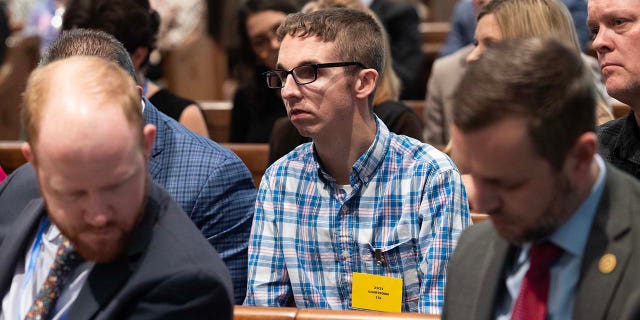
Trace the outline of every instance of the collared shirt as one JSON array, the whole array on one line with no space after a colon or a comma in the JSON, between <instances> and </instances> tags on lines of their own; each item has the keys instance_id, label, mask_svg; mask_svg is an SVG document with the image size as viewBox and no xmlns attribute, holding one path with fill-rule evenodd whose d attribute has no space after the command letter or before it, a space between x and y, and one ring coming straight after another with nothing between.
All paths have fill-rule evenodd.
<instances>
[{"instance_id":1,"label":"collared shirt","mask_svg":"<svg viewBox=\"0 0 640 320\"><path fill-rule=\"evenodd\" d=\"M633 110L626 116L606 123L598 127L596 132L600 143L598 153L606 160L618 168L640 179L640 131Z\"/></svg>"},{"instance_id":2,"label":"collared shirt","mask_svg":"<svg viewBox=\"0 0 640 320\"><path fill-rule=\"evenodd\" d=\"M297 306L303 308L351 309L352 272L357 272L403 278L403 311L431 313L440 313L445 285L447 263L463 229L471 224L466 195L458 170L448 157L431 146L410 138L390 133L382 121L376 118L378 128L375 139L370 147L354 164L349 178L351 189L341 188L319 163L312 143L304 144L276 162L266 171L259 189L253 226L249 246L248 292L245 305L285 306L294 298ZM376 251L383 262L380 266L375 260Z\"/></svg>"},{"instance_id":3,"label":"collared shirt","mask_svg":"<svg viewBox=\"0 0 640 320\"><path fill-rule=\"evenodd\" d=\"M10 289L2 301L2 309L0 313L0 320L22 320L30 309L47 276L56 256L56 252L63 239L59 230L54 224L49 223L41 238L41 245L35 246L38 235L33 239L29 248L25 254L25 259L18 262L12 280ZM95 263L89 262L82 262L70 275L58 299L51 320L64 319L66 313L77 297ZM29 264L34 266L33 272L27 275L27 271ZM46 223L44 218L41 224ZM35 257L35 261L30 260Z\"/></svg>"},{"instance_id":4,"label":"collared shirt","mask_svg":"<svg viewBox=\"0 0 640 320\"><path fill-rule=\"evenodd\" d=\"M606 170L603 159L597 155L593 157L599 168L599 173L589 195L578 208L574 215L547 239L564 250L558 261L550 268L550 282L548 300L548 319L572 319L572 313L576 286L578 282L583 256L593 220L604 189L604 182ZM527 243L522 246L516 262L508 274L506 280L507 291L496 309L496 318L500 320L506 320L510 319L513 306L519 293L522 282L529 268L529 253L532 243Z\"/></svg>"}]
</instances>

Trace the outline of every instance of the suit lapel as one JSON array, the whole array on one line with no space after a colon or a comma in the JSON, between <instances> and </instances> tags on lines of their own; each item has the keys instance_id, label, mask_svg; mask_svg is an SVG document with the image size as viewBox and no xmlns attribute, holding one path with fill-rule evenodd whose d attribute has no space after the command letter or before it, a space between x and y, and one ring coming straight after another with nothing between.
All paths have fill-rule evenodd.
<instances>
[{"instance_id":1,"label":"suit lapel","mask_svg":"<svg viewBox=\"0 0 640 320\"><path fill-rule=\"evenodd\" d=\"M138 269L138 265L141 257L148 246L151 239L153 227L158 219L159 212L162 208L163 201L158 201L158 190L156 186L150 182L150 196L148 196L143 218L136 230L128 241L129 245L122 257L112 262L96 264L90 273L76 300L71 307L68 314L68 319L92 319L99 311L104 309L127 282L132 273Z\"/></svg>"},{"instance_id":2,"label":"suit lapel","mask_svg":"<svg viewBox=\"0 0 640 320\"><path fill-rule=\"evenodd\" d=\"M9 289L10 283L15 271L16 262L24 258L25 252L33 237L44 211L44 204L42 198L30 200L23 210L16 221L12 224L11 228L14 232L5 238L0 245L0 296L4 296Z\"/></svg>"},{"instance_id":3,"label":"suit lapel","mask_svg":"<svg viewBox=\"0 0 640 320\"><path fill-rule=\"evenodd\" d=\"M504 284L504 271L510 260L511 247L507 242L496 235L489 246L484 260L477 271L481 276L479 289L476 293L474 311L470 317L474 317L474 319L490 319L493 317L494 307L499 295Z\"/></svg>"},{"instance_id":4,"label":"suit lapel","mask_svg":"<svg viewBox=\"0 0 640 320\"><path fill-rule=\"evenodd\" d=\"M631 208L631 203L629 198L625 196L623 188L613 180L621 178L608 165L606 182L601 200L592 226L582 262L580 279L576 289L576 296L574 304L574 319L590 318L595 319L603 319L610 305L615 291L618 287L622 276L628 264L632 248L630 228L630 212L637 212L638 208ZM604 254L612 254L615 258L615 268L609 273L602 272L599 263Z\"/></svg>"}]
</instances>

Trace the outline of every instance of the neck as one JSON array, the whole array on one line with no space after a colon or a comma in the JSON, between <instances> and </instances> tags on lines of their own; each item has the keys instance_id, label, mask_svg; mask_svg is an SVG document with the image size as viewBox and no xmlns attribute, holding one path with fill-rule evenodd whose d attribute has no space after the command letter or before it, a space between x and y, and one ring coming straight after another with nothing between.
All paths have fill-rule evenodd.
<instances>
[{"instance_id":1,"label":"neck","mask_svg":"<svg viewBox=\"0 0 640 320\"><path fill-rule=\"evenodd\" d=\"M577 182L579 186L576 186L574 195L569 197L567 200L568 206L567 205L568 217L561 223L565 223L576 211L580 206L589 196L596 182L600 172L600 168L596 161L594 157L590 166L589 173L587 177L582 181Z\"/></svg>"},{"instance_id":2,"label":"neck","mask_svg":"<svg viewBox=\"0 0 640 320\"><path fill-rule=\"evenodd\" d=\"M351 126L343 126L341 130L333 130L330 135L318 137L313 140L316 151L324 167L332 177L336 180L338 184L348 184L351 171L354 164L363 153L367 151L375 139L377 127L376 121L371 114L367 112L367 116L363 117L355 117L354 122Z\"/></svg>"}]
</instances>

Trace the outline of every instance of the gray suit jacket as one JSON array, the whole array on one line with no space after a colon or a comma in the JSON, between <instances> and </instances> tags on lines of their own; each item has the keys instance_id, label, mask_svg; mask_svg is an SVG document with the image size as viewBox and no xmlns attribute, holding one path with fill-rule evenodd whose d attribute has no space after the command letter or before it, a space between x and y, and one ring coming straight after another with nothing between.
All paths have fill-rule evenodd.
<instances>
[{"instance_id":1,"label":"gray suit jacket","mask_svg":"<svg viewBox=\"0 0 640 320\"><path fill-rule=\"evenodd\" d=\"M640 270L640 184L632 177L608 165L604 191L591 228L582 263L579 281L576 288L573 314L572 319L619 319L630 294L639 288ZM513 260L516 249L498 235L490 222L484 222L466 229L462 234L448 268L448 275L443 312L443 319L492 319L497 298L505 288L505 269ZM607 252L616 255L617 263L615 269L609 274L600 273L598 265L600 257Z\"/></svg>"},{"instance_id":2,"label":"gray suit jacket","mask_svg":"<svg viewBox=\"0 0 640 320\"><path fill-rule=\"evenodd\" d=\"M67 315L67 319L178 319L232 319L233 304L231 279L224 264L216 252L178 206L162 188L151 183L144 216L129 240L129 244L120 258L112 262L95 264L77 298L73 303ZM0 239L0 300L9 290L17 261L24 258L26 250L35 235L37 226L46 212L43 199L37 198L32 200L14 217L14 221L2 220Z\"/></svg>"},{"instance_id":3,"label":"gray suit jacket","mask_svg":"<svg viewBox=\"0 0 640 320\"><path fill-rule=\"evenodd\" d=\"M449 130L449 126L453 121L452 110L453 112L453 98L454 92L466 70L466 56L474 49L474 45L468 45L451 54L435 60L427 86L427 95L424 113L425 126L423 132L424 141L430 144L441 145L446 145L449 141L450 135Z\"/></svg>"}]
</instances>

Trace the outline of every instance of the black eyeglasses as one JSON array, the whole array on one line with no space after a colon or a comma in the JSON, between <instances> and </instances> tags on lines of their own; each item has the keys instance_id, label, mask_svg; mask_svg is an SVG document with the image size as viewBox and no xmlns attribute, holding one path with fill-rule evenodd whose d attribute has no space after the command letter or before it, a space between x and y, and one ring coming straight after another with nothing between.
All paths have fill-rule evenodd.
<instances>
[{"instance_id":1,"label":"black eyeglasses","mask_svg":"<svg viewBox=\"0 0 640 320\"><path fill-rule=\"evenodd\" d=\"M318 73L318 69L322 68L345 67L354 65L364 69L366 68L364 65L358 62L337 62L335 63L309 64L298 66L288 71L286 70L279 70L267 71L262 74L266 79L268 87L273 89L283 88L287 77L291 73L295 82L299 85L303 85L311 83L317 80Z\"/></svg>"}]
</instances>

